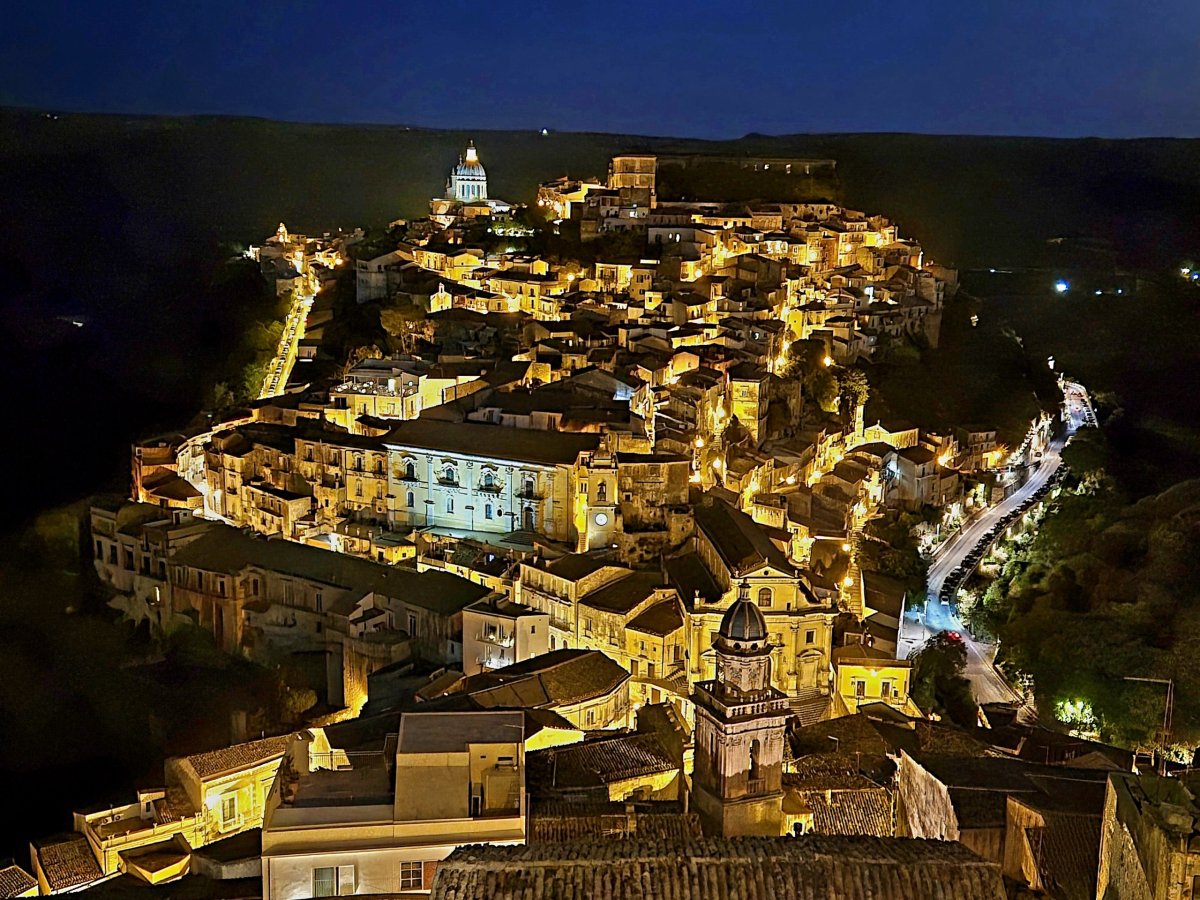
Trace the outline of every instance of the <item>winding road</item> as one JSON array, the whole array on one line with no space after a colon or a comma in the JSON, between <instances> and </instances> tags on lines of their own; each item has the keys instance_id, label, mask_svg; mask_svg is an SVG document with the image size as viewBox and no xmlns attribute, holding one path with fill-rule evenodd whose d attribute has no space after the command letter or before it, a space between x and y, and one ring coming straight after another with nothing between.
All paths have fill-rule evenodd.
<instances>
[{"instance_id":1,"label":"winding road","mask_svg":"<svg viewBox=\"0 0 1200 900\"><path fill-rule=\"evenodd\" d=\"M966 673L977 703L1012 702L1027 704L1023 695L1013 688L993 664L996 648L990 643L975 640L957 616L953 605L941 603L938 598L947 579L977 545L988 540L988 531L1015 511L1053 477L1061 465L1061 452L1067 441L1082 425L1094 425L1095 419L1085 388L1075 383L1067 381L1064 385L1064 406L1067 417L1065 435L1054 439L1046 448L1040 461L1031 469L1025 484L1000 503L983 511L973 518L954 536L935 548L927 580L927 598L924 604L907 611L901 623L897 655L904 659L919 649L929 637L943 631L957 631L967 647L968 661Z\"/></svg>"}]
</instances>

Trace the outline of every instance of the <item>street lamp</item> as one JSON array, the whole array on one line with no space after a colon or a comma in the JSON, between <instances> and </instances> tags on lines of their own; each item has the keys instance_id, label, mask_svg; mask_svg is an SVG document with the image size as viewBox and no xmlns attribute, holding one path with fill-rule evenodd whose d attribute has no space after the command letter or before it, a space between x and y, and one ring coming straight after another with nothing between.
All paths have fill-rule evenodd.
<instances>
[{"instance_id":1,"label":"street lamp","mask_svg":"<svg viewBox=\"0 0 1200 900\"><path fill-rule=\"evenodd\" d=\"M1164 711L1162 738L1162 744L1159 761L1159 775L1164 777L1166 770L1166 753L1172 721L1173 709L1173 679L1165 679L1146 677L1123 676L1124 681L1158 684L1166 686L1166 695Z\"/></svg>"}]
</instances>

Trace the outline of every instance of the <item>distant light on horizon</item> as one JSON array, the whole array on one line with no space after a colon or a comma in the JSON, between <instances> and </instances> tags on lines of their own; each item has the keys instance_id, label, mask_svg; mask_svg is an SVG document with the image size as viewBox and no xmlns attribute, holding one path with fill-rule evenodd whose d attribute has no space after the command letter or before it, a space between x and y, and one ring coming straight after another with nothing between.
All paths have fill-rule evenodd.
<instances>
[{"instance_id":1,"label":"distant light on horizon","mask_svg":"<svg viewBox=\"0 0 1200 900\"><path fill-rule=\"evenodd\" d=\"M1060 279L1055 282L1055 291L1060 294L1065 294L1070 288L1069 282L1063 279Z\"/></svg>"}]
</instances>

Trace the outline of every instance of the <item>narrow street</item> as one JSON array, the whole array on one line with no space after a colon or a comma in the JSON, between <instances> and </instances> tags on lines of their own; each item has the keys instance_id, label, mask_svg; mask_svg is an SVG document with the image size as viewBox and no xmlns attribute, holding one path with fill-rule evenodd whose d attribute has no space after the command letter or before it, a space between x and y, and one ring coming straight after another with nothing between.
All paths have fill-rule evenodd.
<instances>
[{"instance_id":1,"label":"narrow street","mask_svg":"<svg viewBox=\"0 0 1200 900\"><path fill-rule=\"evenodd\" d=\"M966 646L968 662L966 672L977 703L1024 702L1021 693L1013 688L993 664L996 648L993 644L975 639L956 614L956 608L939 600L944 583L954 570L965 563L966 558L977 545L987 541L989 530L1015 511L1053 477L1061 465L1061 452L1067 441L1081 426L1095 424L1094 415L1084 387L1068 381L1064 385L1064 400L1067 417L1065 435L1054 439L1046 448L1024 485L1000 503L975 516L955 535L935 548L927 582L927 595L924 604L907 610L901 623L897 654L904 659L920 649L929 637L944 631L959 632Z\"/></svg>"},{"instance_id":2,"label":"narrow street","mask_svg":"<svg viewBox=\"0 0 1200 900\"><path fill-rule=\"evenodd\" d=\"M278 347L265 375L259 399L277 396L285 389L297 356L299 343L304 338L308 315L314 300L314 293L306 289L297 291L291 308L285 320L283 333Z\"/></svg>"}]
</instances>

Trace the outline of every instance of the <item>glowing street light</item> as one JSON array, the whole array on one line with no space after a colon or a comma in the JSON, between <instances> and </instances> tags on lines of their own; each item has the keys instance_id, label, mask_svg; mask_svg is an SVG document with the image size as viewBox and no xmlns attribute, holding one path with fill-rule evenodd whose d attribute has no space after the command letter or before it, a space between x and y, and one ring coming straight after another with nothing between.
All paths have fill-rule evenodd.
<instances>
[{"instance_id":1,"label":"glowing street light","mask_svg":"<svg viewBox=\"0 0 1200 900\"><path fill-rule=\"evenodd\" d=\"M827 354L823 359L823 364L827 367L833 366L834 362L833 358Z\"/></svg>"},{"instance_id":2,"label":"glowing street light","mask_svg":"<svg viewBox=\"0 0 1200 900\"><path fill-rule=\"evenodd\" d=\"M1069 282L1063 279L1058 279L1055 283L1054 287L1056 292L1060 294L1065 294L1070 288Z\"/></svg>"}]
</instances>

